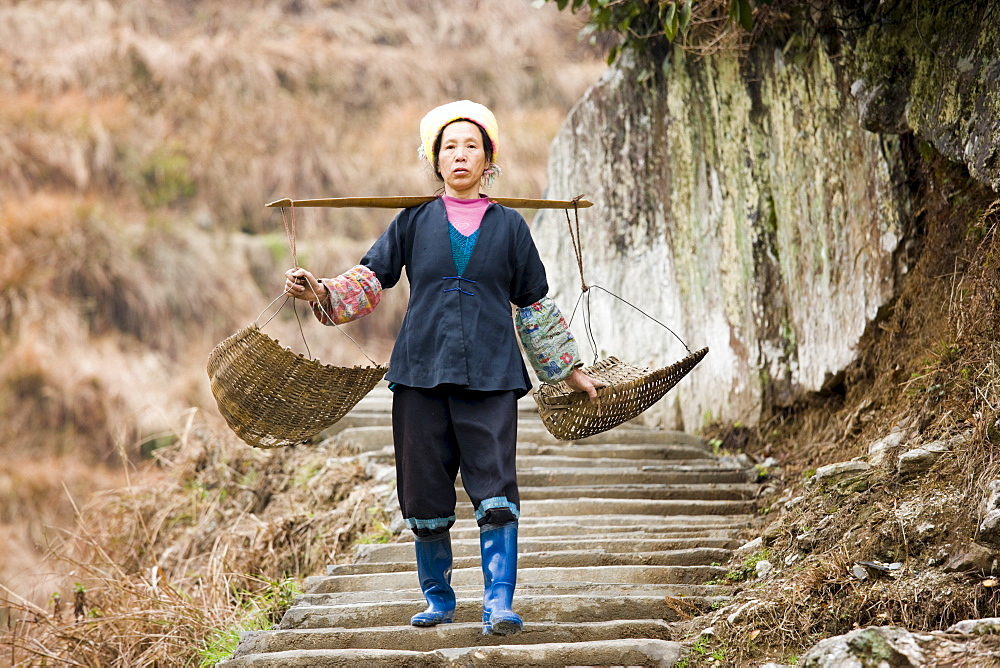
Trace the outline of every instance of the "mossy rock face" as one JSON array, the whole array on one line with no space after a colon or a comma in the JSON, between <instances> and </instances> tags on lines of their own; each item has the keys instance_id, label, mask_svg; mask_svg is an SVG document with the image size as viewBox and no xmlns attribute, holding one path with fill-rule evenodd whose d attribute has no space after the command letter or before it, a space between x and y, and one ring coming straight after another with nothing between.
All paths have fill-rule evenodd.
<instances>
[{"instance_id":1,"label":"mossy rock face","mask_svg":"<svg viewBox=\"0 0 1000 668\"><path fill-rule=\"evenodd\" d=\"M902 3L871 26L818 26L804 16L740 54L724 51L696 59L676 49L658 64L624 56L574 107L552 146L548 196L562 198L584 193L596 205L581 214L585 276L667 323L693 346L710 345L712 352L699 369L642 417L647 423L682 429L702 427L703 419L754 422L763 410L793 405L812 393L837 391L867 329L896 297L914 245L913 212L920 209L911 180L926 152L966 166L973 178L1000 190L1000 26L984 3L918 3ZM620 302L592 300L592 329L600 353L646 365L663 367L684 355L664 330ZM538 216L532 229L548 267L553 296L572 304L580 290L564 214L547 212ZM971 181L963 169L954 178ZM849 13L830 11L829 20Z\"/></svg>"},{"instance_id":2,"label":"mossy rock face","mask_svg":"<svg viewBox=\"0 0 1000 668\"><path fill-rule=\"evenodd\" d=\"M580 214L586 275L682 334L690 345L709 345L712 351L700 368L646 414L643 419L673 428L699 428L706 414L721 420L755 420L764 405L786 405L823 388L849 364L871 318L895 295L897 271L896 251L907 235L902 214L908 205L897 137L882 138L861 128L842 56L818 47L786 50L762 44L744 56L729 52L697 60L675 52L663 69L662 82L637 84L644 64L624 57L573 109L552 148L549 197L586 193L595 206ZM687 354L661 327L622 303L591 297L594 336L604 354L651 366L666 366ZM547 266L565 268L548 276L555 296L569 305L580 289L563 213L538 215L532 228Z\"/></svg>"},{"instance_id":3,"label":"mossy rock face","mask_svg":"<svg viewBox=\"0 0 1000 668\"><path fill-rule=\"evenodd\" d=\"M1000 118L1000 25L989 3L939 3L922 0L898 8L883 22L864 31L857 44L856 69L860 74L853 87L858 93L865 127L876 132L903 132L911 130L948 158L966 166L973 177L996 190L1000 190L1000 135L996 131Z\"/></svg>"}]
</instances>

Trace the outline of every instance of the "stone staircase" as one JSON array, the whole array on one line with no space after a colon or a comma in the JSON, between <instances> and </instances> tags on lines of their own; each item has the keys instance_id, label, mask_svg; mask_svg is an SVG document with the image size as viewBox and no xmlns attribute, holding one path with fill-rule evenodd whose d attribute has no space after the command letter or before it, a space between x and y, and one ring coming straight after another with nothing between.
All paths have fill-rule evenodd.
<instances>
[{"instance_id":1,"label":"stone staircase","mask_svg":"<svg viewBox=\"0 0 1000 668\"><path fill-rule=\"evenodd\" d=\"M405 530L400 543L359 546L354 563L328 567L326 575L307 578L304 593L273 630L245 634L225 668L260 666L596 666L619 665L672 666L680 659L682 647L671 638L670 623L697 614L727 599L728 587L707 582L721 579L739 531L751 521L754 470L745 457L716 457L702 440L686 434L626 425L583 441L562 444L543 430L530 396L522 399L517 463L523 513L519 525L519 566L514 608L525 620L523 633L504 637L481 635L483 581L479 557L478 528L459 480L458 521L452 531L455 559L452 580L458 599L455 622L430 628L411 628L408 617L426 607L416 579L412 538ZM338 439L369 461L392 464L389 390L380 386L343 419Z\"/></svg>"}]
</instances>

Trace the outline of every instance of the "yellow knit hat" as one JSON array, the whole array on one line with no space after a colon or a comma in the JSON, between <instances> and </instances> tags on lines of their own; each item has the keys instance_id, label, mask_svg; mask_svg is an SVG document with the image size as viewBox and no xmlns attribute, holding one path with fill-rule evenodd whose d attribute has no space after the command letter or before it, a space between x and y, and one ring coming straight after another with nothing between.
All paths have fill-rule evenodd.
<instances>
[{"instance_id":1,"label":"yellow knit hat","mask_svg":"<svg viewBox=\"0 0 1000 668\"><path fill-rule=\"evenodd\" d=\"M492 144L493 152L492 162L495 163L499 154L498 125L493 113L484 105L467 100L460 100L434 108L424 116L420 123L420 136L422 144L418 153L432 165L434 164L434 145L439 135L445 126L457 120L467 120L477 124L485 130Z\"/></svg>"}]
</instances>

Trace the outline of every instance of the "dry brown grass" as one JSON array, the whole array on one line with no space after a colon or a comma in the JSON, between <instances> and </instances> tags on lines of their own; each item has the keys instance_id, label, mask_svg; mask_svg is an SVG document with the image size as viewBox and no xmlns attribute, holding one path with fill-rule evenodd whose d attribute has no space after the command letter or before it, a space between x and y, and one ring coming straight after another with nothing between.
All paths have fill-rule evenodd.
<instances>
[{"instance_id":1,"label":"dry brown grass","mask_svg":"<svg viewBox=\"0 0 1000 668\"><path fill-rule=\"evenodd\" d=\"M104 459L115 452L121 439L127 443L167 426L157 415L141 415L154 405L169 414L191 405L190 388L167 382L177 378L173 363L206 355L211 342L245 318L248 306L225 298L251 281L246 273L230 272L220 277L213 268L221 259L203 234L183 233L152 223L125 224L84 200L43 195L5 205L0 211L0 243L8 260L0 277L0 348L5 352L0 365L0 406L7 419L0 423L0 439L12 450L29 446L37 453L74 453ZM43 448L34 440L39 435L61 433L63 437L49 439Z\"/></svg>"},{"instance_id":2,"label":"dry brown grass","mask_svg":"<svg viewBox=\"0 0 1000 668\"><path fill-rule=\"evenodd\" d=\"M430 106L458 97L475 98L495 108L503 129L504 195L537 197L545 182L545 158L557 121L602 68L600 55L575 39L582 20L548 7L533 9L528 2L409 3L368 1L348 4L299 3L297 11L275 2L242 3L238 12L225 2L199 3L196 9L165 2L23 3L0 10L1 55L11 65L14 105L0 117L0 161L8 188L21 195L37 185L123 194L151 209L170 207L195 213L223 227L259 230L274 224L262 203L281 196L303 197L428 192L434 188L416 160L417 121ZM369 237L384 218L367 214L364 225L342 225L340 233Z\"/></svg>"},{"instance_id":3,"label":"dry brown grass","mask_svg":"<svg viewBox=\"0 0 1000 668\"><path fill-rule=\"evenodd\" d=\"M357 462L330 457L337 453L324 445L265 451L248 448L216 421L192 413L181 429L177 443L157 450L153 467L131 474L132 484L100 494L79 511L76 526L51 546L61 565L59 578L44 583L59 595L43 606L8 591L0 597L15 614L0 645L10 650L14 665L43 665L46 657L60 665L115 666L196 664L213 635L247 623L273 624L290 602L297 585L286 579L320 571L325 564L338 562L361 535L382 533L386 496L393 493L391 486L373 487Z\"/></svg>"},{"instance_id":4,"label":"dry brown grass","mask_svg":"<svg viewBox=\"0 0 1000 668\"><path fill-rule=\"evenodd\" d=\"M0 70L5 71L0 135L0 351L9 352L0 380L0 405L20 414L14 423L21 440L64 423L70 427L47 448L109 451L160 430L163 415L207 403L201 367L209 346L253 317L276 295L281 271L290 264L277 212L260 206L274 197L431 191L434 187L415 157L417 120L428 107L459 95L493 104L504 125L504 195L541 194L548 145L567 109L602 68L600 55L576 41L581 19L523 2L391 3L198 3L197 7L162 1L78 2L47 0L0 7ZM299 214L300 262L332 275L354 264L388 220L388 212L315 210ZM390 294L380 312L353 327L374 356L384 358L404 307L406 294ZM359 359L352 344L326 333L309 338L313 354L335 364ZM287 310L271 327L291 346L299 337ZM248 238L234 230L272 231L274 238Z\"/></svg>"},{"instance_id":5,"label":"dry brown grass","mask_svg":"<svg viewBox=\"0 0 1000 668\"><path fill-rule=\"evenodd\" d=\"M204 367L209 350L222 338L254 318L281 289L280 267L290 262L283 234L275 240L238 234L222 236L145 221L126 224L85 200L43 194L0 207L0 247L8 261L0 267L0 451L0 507L12 510L0 516L0 529L9 540L0 568L0 582L27 596L26 586L37 576L48 535L73 523L66 489L76 499L121 483L120 454L137 463L152 446L176 431L176 418L191 406L214 408ZM298 306L311 354L331 364L356 364L365 360L359 351L336 331L326 331ZM392 296L378 313L349 330L380 360L387 360L390 343L383 334L395 327L405 304L405 294ZM334 239L300 245L300 252L325 267L350 266L363 251L359 242ZM297 323L288 307L265 330L293 349L304 351Z\"/></svg>"}]
</instances>

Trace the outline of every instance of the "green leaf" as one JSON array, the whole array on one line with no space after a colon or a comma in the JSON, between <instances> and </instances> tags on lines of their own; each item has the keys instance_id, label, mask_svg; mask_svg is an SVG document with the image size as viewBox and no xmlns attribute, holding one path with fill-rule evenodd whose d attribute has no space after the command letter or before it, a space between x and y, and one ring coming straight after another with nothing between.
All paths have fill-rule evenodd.
<instances>
[{"instance_id":1,"label":"green leaf","mask_svg":"<svg viewBox=\"0 0 1000 668\"><path fill-rule=\"evenodd\" d=\"M730 0L729 16L732 21L738 25L741 21L741 7L740 0Z\"/></svg>"},{"instance_id":2,"label":"green leaf","mask_svg":"<svg viewBox=\"0 0 1000 668\"><path fill-rule=\"evenodd\" d=\"M608 66L609 65L613 64L619 54L620 48L617 44L609 50L607 61Z\"/></svg>"},{"instance_id":3,"label":"green leaf","mask_svg":"<svg viewBox=\"0 0 1000 668\"><path fill-rule=\"evenodd\" d=\"M568 4L568 0L556 0L557 6L560 11L565 10Z\"/></svg>"},{"instance_id":4,"label":"green leaf","mask_svg":"<svg viewBox=\"0 0 1000 668\"><path fill-rule=\"evenodd\" d=\"M682 33L686 31L689 22L692 14L692 0L685 0L681 6L679 13L678 31Z\"/></svg>"},{"instance_id":5,"label":"green leaf","mask_svg":"<svg viewBox=\"0 0 1000 668\"><path fill-rule=\"evenodd\" d=\"M668 41L673 41L677 33L678 24L677 9L677 5L671 2L666 12L663 25L664 33Z\"/></svg>"},{"instance_id":6,"label":"green leaf","mask_svg":"<svg viewBox=\"0 0 1000 668\"><path fill-rule=\"evenodd\" d=\"M749 32L753 30L753 20L752 9L748 0L738 0L740 5L740 23L745 30Z\"/></svg>"}]
</instances>

